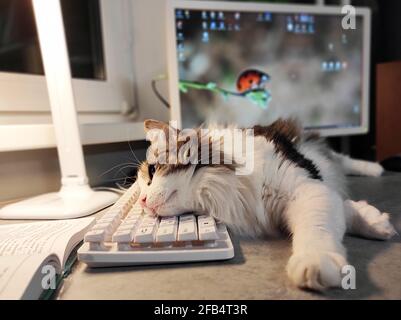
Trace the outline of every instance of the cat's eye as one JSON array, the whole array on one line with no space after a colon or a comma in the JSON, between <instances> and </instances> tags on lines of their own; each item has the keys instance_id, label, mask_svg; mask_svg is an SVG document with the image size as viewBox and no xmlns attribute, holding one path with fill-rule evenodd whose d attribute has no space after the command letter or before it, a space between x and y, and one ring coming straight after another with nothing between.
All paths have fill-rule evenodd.
<instances>
[{"instance_id":1,"label":"cat's eye","mask_svg":"<svg viewBox=\"0 0 401 320\"><path fill-rule=\"evenodd\" d=\"M148 172L150 179L151 180L152 180L154 173L155 175L156 170L156 166L152 164L149 164L148 167Z\"/></svg>"}]
</instances>

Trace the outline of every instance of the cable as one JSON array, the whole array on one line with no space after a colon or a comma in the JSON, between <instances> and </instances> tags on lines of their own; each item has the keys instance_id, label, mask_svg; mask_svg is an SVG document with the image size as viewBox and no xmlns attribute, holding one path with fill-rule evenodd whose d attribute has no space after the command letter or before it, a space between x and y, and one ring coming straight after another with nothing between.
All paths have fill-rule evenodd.
<instances>
[{"instance_id":1,"label":"cable","mask_svg":"<svg viewBox=\"0 0 401 320\"><path fill-rule=\"evenodd\" d=\"M122 194L127 190L119 188L105 187L96 187L94 188L93 189L93 190L98 191L110 191L121 195Z\"/></svg>"},{"instance_id":2,"label":"cable","mask_svg":"<svg viewBox=\"0 0 401 320\"><path fill-rule=\"evenodd\" d=\"M168 78L164 75L160 75L154 79L152 79L151 83L152 89L157 98L162 102L162 104L168 108L170 108L170 104L169 103L162 95L159 91L156 84L157 82L162 80L166 80Z\"/></svg>"}]
</instances>

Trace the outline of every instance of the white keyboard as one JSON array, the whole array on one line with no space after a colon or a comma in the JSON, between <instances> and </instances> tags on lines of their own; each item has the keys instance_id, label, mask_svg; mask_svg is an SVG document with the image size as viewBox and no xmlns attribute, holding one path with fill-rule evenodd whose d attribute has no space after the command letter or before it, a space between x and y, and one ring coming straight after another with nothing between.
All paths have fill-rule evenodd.
<instances>
[{"instance_id":1,"label":"white keyboard","mask_svg":"<svg viewBox=\"0 0 401 320\"><path fill-rule=\"evenodd\" d=\"M153 217L145 214L140 206L134 203L133 191L129 189L113 206L109 208L103 216L97 220L93 227L85 234L84 243L78 251L78 259L92 267L171 263L222 260L231 259L234 255L233 246L225 225L216 222L212 217L203 215L199 216L191 214L161 218Z\"/></svg>"}]
</instances>

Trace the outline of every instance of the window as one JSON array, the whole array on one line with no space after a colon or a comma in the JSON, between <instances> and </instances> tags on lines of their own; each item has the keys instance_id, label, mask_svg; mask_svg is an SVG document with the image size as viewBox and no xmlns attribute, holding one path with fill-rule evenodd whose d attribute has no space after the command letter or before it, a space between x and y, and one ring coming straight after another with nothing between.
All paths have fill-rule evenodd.
<instances>
[{"instance_id":1,"label":"window","mask_svg":"<svg viewBox=\"0 0 401 320\"><path fill-rule=\"evenodd\" d=\"M74 89L78 111L86 113L121 113L123 107L126 110L133 106L134 100L131 37L132 30L130 24L132 13L129 0L61 0L62 7ZM12 113L18 115L29 112L37 113L49 112L49 105L33 11L31 0L1 0L0 5L0 112Z\"/></svg>"},{"instance_id":2,"label":"window","mask_svg":"<svg viewBox=\"0 0 401 320\"><path fill-rule=\"evenodd\" d=\"M72 74L74 78L105 80L105 74L103 49L99 0L93 0L85 1L77 0L61 0L62 7ZM3 0L0 5L0 71L43 75L44 73L39 44L34 18L32 4L31 0Z\"/></svg>"}]
</instances>

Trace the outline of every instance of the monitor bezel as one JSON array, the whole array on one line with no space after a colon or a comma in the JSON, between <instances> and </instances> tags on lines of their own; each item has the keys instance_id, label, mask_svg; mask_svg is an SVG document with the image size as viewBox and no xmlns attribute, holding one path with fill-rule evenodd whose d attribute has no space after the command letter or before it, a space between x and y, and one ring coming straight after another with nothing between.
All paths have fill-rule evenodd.
<instances>
[{"instance_id":1,"label":"monitor bezel","mask_svg":"<svg viewBox=\"0 0 401 320\"><path fill-rule=\"evenodd\" d=\"M170 105L170 119L176 121L178 128L181 128L181 108L178 84L178 67L176 41L176 28L175 9L237 11L241 12L268 11L275 13L285 13L283 12L329 15L334 14L344 16L341 12L342 6L303 5L283 4L274 4L239 2L213 1L168 0L167 5L167 15L166 19L167 27L167 45L168 77L168 85ZM355 7L357 16L362 16L363 20L362 69L362 92L361 115L361 122L359 126L352 127L309 129L310 130L319 132L322 136L339 136L348 135L365 134L369 132L369 100L370 78L370 53L371 19L371 11L369 8Z\"/></svg>"}]
</instances>

